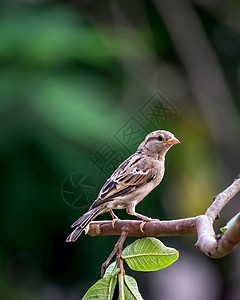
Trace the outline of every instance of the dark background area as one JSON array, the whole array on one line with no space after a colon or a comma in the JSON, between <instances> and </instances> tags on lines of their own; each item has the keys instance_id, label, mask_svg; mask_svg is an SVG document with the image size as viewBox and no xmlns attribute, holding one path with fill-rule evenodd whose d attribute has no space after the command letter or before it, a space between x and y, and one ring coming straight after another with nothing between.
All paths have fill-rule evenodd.
<instances>
[{"instance_id":1,"label":"dark background area","mask_svg":"<svg viewBox=\"0 0 240 300\"><path fill-rule=\"evenodd\" d=\"M45 0L5 1L0 3L0 186L1 190L0 213L0 299L13 300L80 299L94 282L100 278L100 267L111 251L118 237L90 237L82 235L75 244L65 243L65 239L71 231L70 225L85 212L106 180L117 166L134 151L149 131L165 128L173 133L182 143L171 149L166 158L166 172L163 182L137 206L137 211L153 218L168 219L180 218L202 214L212 202L212 197L228 186L240 171L239 164L240 141L239 137L240 25L240 4L236 1L173 0L167 1L49 1ZM240 269L239 248L227 257L217 260L211 260L193 248L197 237L182 236L161 239L168 246L177 248L180 252L180 259L167 269L151 273L141 273L130 271L126 265L126 272L137 279L140 291L144 299L239 300ZM225 208L216 224L216 231L239 211L239 195ZM129 218L124 211L116 211L120 218ZM98 218L109 219L111 215L105 214ZM135 240L128 238L126 245Z\"/></svg>"}]
</instances>

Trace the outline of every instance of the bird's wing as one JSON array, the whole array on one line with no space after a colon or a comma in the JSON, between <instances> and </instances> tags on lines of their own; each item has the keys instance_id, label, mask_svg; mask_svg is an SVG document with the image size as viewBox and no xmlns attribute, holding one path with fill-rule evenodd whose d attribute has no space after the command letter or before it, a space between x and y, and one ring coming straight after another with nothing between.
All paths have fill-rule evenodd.
<instances>
[{"instance_id":1,"label":"bird's wing","mask_svg":"<svg viewBox=\"0 0 240 300\"><path fill-rule=\"evenodd\" d=\"M112 175L106 182L102 188L97 198L90 208L94 208L106 202L111 201L116 198L130 193L134 191L139 187L153 180L157 174L157 171L154 167L152 160L147 157L144 157L134 154L121 164Z\"/></svg>"}]
</instances>

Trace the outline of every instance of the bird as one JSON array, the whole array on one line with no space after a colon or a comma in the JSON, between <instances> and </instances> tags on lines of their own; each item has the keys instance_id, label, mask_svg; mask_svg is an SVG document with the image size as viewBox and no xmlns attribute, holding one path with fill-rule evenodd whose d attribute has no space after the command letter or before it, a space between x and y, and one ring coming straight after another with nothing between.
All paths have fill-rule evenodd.
<instances>
[{"instance_id":1,"label":"bird","mask_svg":"<svg viewBox=\"0 0 240 300\"><path fill-rule=\"evenodd\" d=\"M181 143L171 132L164 130L155 130L147 135L144 140L139 146L134 154L127 158L113 173L103 186L96 199L92 204L87 212L74 222L71 227L75 227L74 231L67 237L66 242L75 242L81 234L96 217L101 214L109 211L115 222L118 218L112 210L119 209L126 209L127 214L135 216L141 219L145 222L156 220L136 212L135 209L136 205L146 197L162 180L165 170L165 155L172 146Z\"/></svg>"}]
</instances>

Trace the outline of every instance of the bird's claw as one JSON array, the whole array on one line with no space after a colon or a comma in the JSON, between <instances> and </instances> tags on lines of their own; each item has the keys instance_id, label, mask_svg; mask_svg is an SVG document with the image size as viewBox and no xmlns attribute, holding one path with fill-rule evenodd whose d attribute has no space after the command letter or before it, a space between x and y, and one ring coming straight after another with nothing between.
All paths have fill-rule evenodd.
<instances>
[{"instance_id":1,"label":"bird's claw","mask_svg":"<svg viewBox=\"0 0 240 300\"><path fill-rule=\"evenodd\" d=\"M156 222L161 220L157 219L153 219L149 218L145 220L143 220L140 224L140 230L143 234L144 231L143 228L146 223L149 222L155 222L156 220Z\"/></svg>"},{"instance_id":2,"label":"bird's claw","mask_svg":"<svg viewBox=\"0 0 240 300\"><path fill-rule=\"evenodd\" d=\"M115 223L121 219L117 218L114 218L112 221L112 226L114 230L115 228Z\"/></svg>"},{"instance_id":3,"label":"bird's claw","mask_svg":"<svg viewBox=\"0 0 240 300\"><path fill-rule=\"evenodd\" d=\"M142 221L140 224L140 230L143 234L144 231L143 228L147 221Z\"/></svg>"}]
</instances>

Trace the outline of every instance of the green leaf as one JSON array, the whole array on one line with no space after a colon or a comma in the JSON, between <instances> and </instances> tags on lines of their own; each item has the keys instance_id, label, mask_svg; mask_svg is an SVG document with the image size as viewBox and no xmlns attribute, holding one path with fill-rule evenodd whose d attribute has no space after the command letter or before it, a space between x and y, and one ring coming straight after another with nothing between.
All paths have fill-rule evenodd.
<instances>
[{"instance_id":1,"label":"green leaf","mask_svg":"<svg viewBox=\"0 0 240 300\"><path fill-rule=\"evenodd\" d=\"M108 275L114 276L118 274L119 272L119 268L117 268L117 266L116 262L114 262L110 264L106 270L104 276L105 277Z\"/></svg>"},{"instance_id":2,"label":"green leaf","mask_svg":"<svg viewBox=\"0 0 240 300\"><path fill-rule=\"evenodd\" d=\"M126 275L124 277L124 295L126 300L143 300L143 299L138 289L137 283L135 279L133 277Z\"/></svg>"},{"instance_id":3,"label":"green leaf","mask_svg":"<svg viewBox=\"0 0 240 300\"><path fill-rule=\"evenodd\" d=\"M238 214L233 217L226 225L227 226L225 226L221 228L220 229L221 232L225 232L228 228L229 230L229 228L236 220L240 214L239 212Z\"/></svg>"},{"instance_id":4,"label":"green leaf","mask_svg":"<svg viewBox=\"0 0 240 300\"><path fill-rule=\"evenodd\" d=\"M170 265L178 259L179 255L178 251L175 249L167 247L159 240L151 237L146 237L148 238L139 239L125 248L122 253L122 258L126 261L128 265L132 270L141 271L154 271L159 270L165 268Z\"/></svg>"},{"instance_id":5,"label":"green leaf","mask_svg":"<svg viewBox=\"0 0 240 300\"><path fill-rule=\"evenodd\" d=\"M113 295L117 280L117 276L106 275L106 276L96 282L87 292L82 299L83 300L96 300L94 299L103 300L111 300L113 296Z\"/></svg>"}]
</instances>

